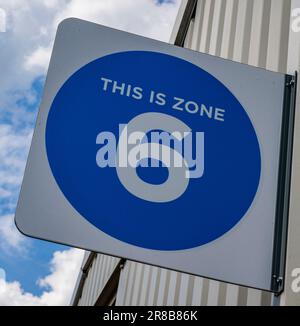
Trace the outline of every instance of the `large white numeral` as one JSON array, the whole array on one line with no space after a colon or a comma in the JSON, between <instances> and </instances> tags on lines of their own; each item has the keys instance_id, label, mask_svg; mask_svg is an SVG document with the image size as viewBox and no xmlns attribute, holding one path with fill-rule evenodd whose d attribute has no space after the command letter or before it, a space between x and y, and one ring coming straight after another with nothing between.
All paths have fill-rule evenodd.
<instances>
[{"instance_id":1,"label":"large white numeral","mask_svg":"<svg viewBox=\"0 0 300 326\"><path fill-rule=\"evenodd\" d=\"M173 201L181 196L187 189L189 182L189 169L187 163L180 153L162 144L148 143L136 145L128 145L126 136L135 133L147 133L153 130L161 130L170 133L180 141L180 135L191 132L190 128L183 122L169 115L158 113L146 113L138 116L133 119L128 123L126 133L124 130L120 136L117 152L117 165L116 170L120 181L127 190L135 196L147 201L160 203ZM140 160L149 159L160 160L167 167L169 172L168 179L163 183L158 185L150 184L141 179L138 175L135 167L129 164L125 166L121 161L124 157L128 158L128 153L137 146L140 154ZM169 166L168 162L163 160L169 156L163 153L169 153L174 159L176 166ZM149 153L148 149L151 145L151 157L147 157L142 153ZM123 145L127 143L126 147Z\"/></svg>"}]
</instances>

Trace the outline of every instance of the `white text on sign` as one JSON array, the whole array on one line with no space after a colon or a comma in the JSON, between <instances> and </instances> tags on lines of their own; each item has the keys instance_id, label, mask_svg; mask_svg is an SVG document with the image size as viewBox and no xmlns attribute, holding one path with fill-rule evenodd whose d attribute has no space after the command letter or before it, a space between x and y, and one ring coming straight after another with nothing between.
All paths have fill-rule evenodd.
<instances>
[{"instance_id":1,"label":"white text on sign","mask_svg":"<svg viewBox=\"0 0 300 326\"><path fill-rule=\"evenodd\" d=\"M173 110L185 112L196 116L196 115L220 122L224 122L226 110L222 108L218 108L212 105L205 104L190 100L185 99L178 96L170 96L162 92L158 92L153 90L146 92L143 88L139 86L135 86L121 82L116 81L106 78L102 77L101 80L102 81L101 90L105 92L110 92L117 95L121 96L125 96L131 98L135 100L141 100L147 97L149 103L163 107L164 106L169 106Z\"/></svg>"}]
</instances>

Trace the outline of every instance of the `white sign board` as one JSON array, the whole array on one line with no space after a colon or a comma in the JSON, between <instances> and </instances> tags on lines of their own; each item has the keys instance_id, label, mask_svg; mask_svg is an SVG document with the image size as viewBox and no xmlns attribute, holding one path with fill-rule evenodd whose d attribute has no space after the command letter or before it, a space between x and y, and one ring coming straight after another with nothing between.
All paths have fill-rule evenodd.
<instances>
[{"instance_id":1,"label":"white sign board","mask_svg":"<svg viewBox=\"0 0 300 326\"><path fill-rule=\"evenodd\" d=\"M274 269L274 239L277 231L279 170L287 76L213 57L76 19L67 19L60 24L58 31L26 169L16 215L16 225L26 235L215 279L267 290L276 290L272 284Z\"/></svg>"}]
</instances>

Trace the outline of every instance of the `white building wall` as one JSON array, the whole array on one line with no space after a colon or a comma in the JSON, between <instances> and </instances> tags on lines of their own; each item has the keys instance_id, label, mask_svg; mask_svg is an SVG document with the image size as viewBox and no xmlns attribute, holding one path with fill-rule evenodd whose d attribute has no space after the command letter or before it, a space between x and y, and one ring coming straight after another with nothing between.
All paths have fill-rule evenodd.
<instances>
[{"instance_id":1,"label":"white building wall","mask_svg":"<svg viewBox=\"0 0 300 326\"><path fill-rule=\"evenodd\" d=\"M190 25L185 42L185 47L198 51L271 70L286 73L291 73L300 68L300 35L295 35L290 31L291 13L292 8L300 7L300 0L198 0L196 14ZM121 305L163 305L167 306L180 305L229 305L269 305L273 304L273 296L269 293L222 283L145 265L127 261L121 273L116 304ZM287 272L288 273L298 260L300 266L298 248L300 229L300 223L297 217L300 210L300 189L298 189L300 182L300 147L298 143L300 136L300 118L299 113L296 118L296 142L291 201L290 233ZM97 262L92 267L84 286L80 304L93 304L96 296L101 290L109 272L116 262L115 258L98 255ZM187 1L183 0L171 40L174 42ZM281 304L295 302L285 293L281 300ZM287 282L291 281L288 274Z\"/></svg>"}]
</instances>

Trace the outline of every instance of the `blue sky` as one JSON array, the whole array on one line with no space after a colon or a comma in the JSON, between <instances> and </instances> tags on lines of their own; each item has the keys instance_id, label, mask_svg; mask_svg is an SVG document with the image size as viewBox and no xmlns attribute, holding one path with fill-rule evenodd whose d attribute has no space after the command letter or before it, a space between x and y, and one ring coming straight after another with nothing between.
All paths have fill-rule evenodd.
<instances>
[{"instance_id":1,"label":"blue sky","mask_svg":"<svg viewBox=\"0 0 300 326\"><path fill-rule=\"evenodd\" d=\"M41 100L44 82L57 24L66 17L77 17L146 36L167 41L178 10L179 0L24 0L0 0L0 8L6 13L5 32L0 32L0 196L0 305L61 305L68 304L80 266L83 255L82 251L42 241L26 238L15 229L13 218L39 104Z\"/></svg>"}]
</instances>

